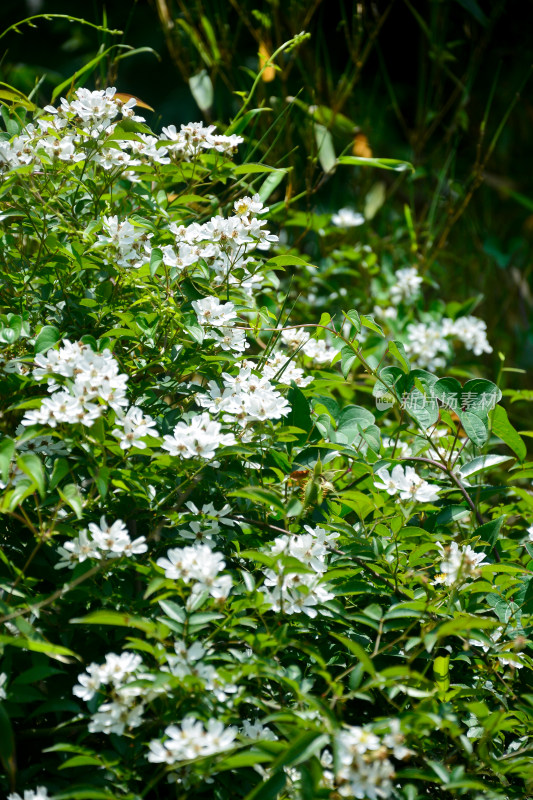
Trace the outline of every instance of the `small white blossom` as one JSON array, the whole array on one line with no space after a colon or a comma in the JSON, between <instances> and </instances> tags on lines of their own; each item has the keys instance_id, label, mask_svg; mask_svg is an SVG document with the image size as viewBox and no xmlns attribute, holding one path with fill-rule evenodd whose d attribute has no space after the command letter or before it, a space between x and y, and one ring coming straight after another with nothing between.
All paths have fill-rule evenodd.
<instances>
[{"instance_id":1,"label":"small white blossom","mask_svg":"<svg viewBox=\"0 0 533 800\"><path fill-rule=\"evenodd\" d=\"M339 211L332 215L331 222L334 226L345 228L356 227L361 225L365 222L365 218L361 213L357 212L350 208L346 207L339 209Z\"/></svg>"},{"instance_id":2,"label":"small white blossom","mask_svg":"<svg viewBox=\"0 0 533 800\"><path fill-rule=\"evenodd\" d=\"M435 584L443 584L447 586L464 583L467 579L477 577L479 573L479 567L486 558L486 555L482 553L477 553L469 546L464 546L460 547L456 542L452 542L448 547L444 547L441 543L436 543L443 557L440 566L440 573L434 581Z\"/></svg>"}]
</instances>

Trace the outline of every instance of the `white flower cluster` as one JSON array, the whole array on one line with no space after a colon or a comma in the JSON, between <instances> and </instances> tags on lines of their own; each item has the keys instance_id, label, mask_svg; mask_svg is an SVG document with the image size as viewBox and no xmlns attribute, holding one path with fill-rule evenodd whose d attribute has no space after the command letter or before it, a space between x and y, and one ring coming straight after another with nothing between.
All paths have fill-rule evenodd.
<instances>
[{"instance_id":1,"label":"white flower cluster","mask_svg":"<svg viewBox=\"0 0 533 800\"><path fill-rule=\"evenodd\" d=\"M151 680L151 675L146 673L141 657L137 654L125 651L119 655L112 653L106 655L105 663L100 665L95 663L90 664L85 672L78 676L79 683L73 687L73 694L86 702L92 700L106 686L106 694L111 694L111 700L100 705L97 711L92 716L88 727L90 732L123 735L126 729L141 726L144 707L142 700L143 693L148 700L153 694L153 689L129 685L140 680Z\"/></svg>"},{"instance_id":2,"label":"white flower cluster","mask_svg":"<svg viewBox=\"0 0 533 800\"><path fill-rule=\"evenodd\" d=\"M224 727L223 723L214 719L210 719L205 726L193 716L189 715L183 719L181 726L171 725L164 730L166 740L152 740L149 744L148 762L157 763L164 763L171 765L223 752L232 748L237 734L237 727Z\"/></svg>"},{"instance_id":3,"label":"white flower cluster","mask_svg":"<svg viewBox=\"0 0 533 800\"><path fill-rule=\"evenodd\" d=\"M332 215L331 222L334 226L345 228L356 227L362 225L365 221L364 216L360 213L348 207L345 207L340 209Z\"/></svg>"},{"instance_id":4,"label":"white flower cluster","mask_svg":"<svg viewBox=\"0 0 533 800\"><path fill-rule=\"evenodd\" d=\"M401 465L397 465L390 471L384 467L377 470L375 474L380 479L374 483L376 489L386 491L389 495L393 496L399 493L400 499L405 501L426 503L438 500L439 487L429 483L420 477L412 467L406 466L404 470Z\"/></svg>"},{"instance_id":5,"label":"white flower cluster","mask_svg":"<svg viewBox=\"0 0 533 800\"><path fill-rule=\"evenodd\" d=\"M206 650L200 641L195 641L189 648L182 640L174 643L175 654L167 654L167 666L162 666L162 671L168 671L174 676L181 679L192 676L199 680L203 683L205 691L215 696L218 701L227 705L230 696L235 694L239 689L236 685L223 680L213 665L205 662L204 659L210 655L210 651Z\"/></svg>"},{"instance_id":6,"label":"white flower cluster","mask_svg":"<svg viewBox=\"0 0 533 800\"><path fill-rule=\"evenodd\" d=\"M331 362L338 352L338 348L330 344L324 339L317 339L311 338L311 334L303 328L289 328L281 331L281 341L292 351L297 350L313 360L318 365L331 363Z\"/></svg>"},{"instance_id":7,"label":"white flower cluster","mask_svg":"<svg viewBox=\"0 0 533 800\"><path fill-rule=\"evenodd\" d=\"M445 366L451 355L451 346L450 339L459 340L467 350L479 356L483 353L492 353L492 348L487 340L486 329L486 323L482 320L473 316L467 316L454 320L445 317L439 321L412 323L407 326L407 341L405 345L406 352L414 359L419 367L435 370Z\"/></svg>"},{"instance_id":8,"label":"white flower cluster","mask_svg":"<svg viewBox=\"0 0 533 800\"><path fill-rule=\"evenodd\" d=\"M158 435L154 420L148 415L144 415L141 409L136 406L131 406L125 415L121 409L116 412L115 424L118 426L112 431L112 435L118 439L120 443L120 448L124 450L134 447L141 450L146 449L147 446L143 439L148 436L157 437Z\"/></svg>"},{"instance_id":9,"label":"white flower cluster","mask_svg":"<svg viewBox=\"0 0 533 800\"><path fill-rule=\"evenodd\" d=\"M196 401L200 406L208 409L210 413L222 413L225 420L230 421L237 421L243 428L249 423L278 419L290 413L290 407L286 399L275 389L273 384L263 375L259 376L253 370L253 366L248 362L244 362L237 375L233 376L227 373L222 373L223 383L222 391L215 381L210 381L208 385L208 393L203 395L197 394Z\"/></svg>"},{"instance_id":10,"label":"white flower cluster","mask_svg":"<svg viewBox=\"0 0 533 800\"><path fill-rule=\"evenodd\" d=\"M166 579L179 580L192 585L189 605L193 604L199 595L207 593L216 600L225 600L229 594L232 586L231 576L218 574L225 568L224 556L218 552L213 552L209 546L205 544L169 549L166 558L159 558L156 564L164 570Z\"/></svg>"},{"instance_id":11,"label":"white flower cluster","mask_svg":"<svg viewBox=\"0 0 533 800\"><path fill-rule=\"evenodd\" d=\"M407 758L411 753L403 744L403 737L400 731L398 720L390 720L391 732L381 738L367 728L356 726L346 726L335 738L337 753L337 766L335 778L338 785L337 790L341 797L356 798L360 800L379 800L392 796L394 786L392 782L395 772L393 765L388 756L392 756L400 760Z\"/></svg>"},{"instance_id":12,"label":"white flower cluster","mask_svg":"<svg viewBox=\"0 0 533 800\"><path fill-rule=\"evenodd\" d=\"M116 88L110 86L104 90L91 91L84 88L76 89L75 98L71 103L64 98L60 98L60 106L56 108L50 105L45 107L45 111L57 117L60 122L59 127L64 127L69 121L82 121L82 129L95 138L103 131L108 129L115 118L121 113L123 118L128 118L138 122L143 122L144 118L134 115L133 109L137 104L135 98L130 98L125 102L116 97Z\"/></svg>"},{"instance_id":13,"label":"white flower cluster","mask_svg":"<svg viewBox=\"0 0 533 800\"><path fill-rule=\"evenodd\" d=\"M107 349L100 353L95 353L88 344L72 343L66 340L60 349L50 348L45 355L41 353L36 356L33 375L38 381L46 377L51 397L43 400L39 408L26 411L22 424L26 426L35 425L48 425L55 428L59 423L81 423L89 427L103 413L108 405L116 411L127 405L126 390L127 375L119 373L119 367L111 352ZM67 380L66 387L56 380L60 376Z\"/></svg>"},{"instance_id":14,"label":"white flower cluster","mask_svg":"<svg viewBox=\"0 0 533 800\"><path fill-rule=\"evenodd\" d=\"M263 207L258 194L251 197L245 197L235 203L236 214L227 218L218 215L213 217L205 223L193 223L187 226L171 223L169 227L175 238L175 248L167 245L163 250L165 263L181 268L180 263L185 258L188 263L193 263L201 258L214 274L212 280L213 285L229 285L241 288L248 297L252 297L253 291L261 286L263 277L248 266L255 260L247 255L255 249L268 250L272 243L278 242L278 237L265 228L266 220L261 220L252 214L265 213L270 209ZM238 270L239 277L235 274Z\"/></svg>"},{"instance_id":15,"label":"white flower cluster","mask_svg":"<svg viewBox=\"0 0 533 800\"><path fill-rule=\"evenodd\" d=\"M189 159L197 157L202 151L211 150L231 155L244 140L241 136L233 135L228 136L217 134L214 124L205 128L202 122L182 124L179 131L172 125L163 128L161 137L169 153L178 155Z\"/></svg>"},{"instance_id":16,"label":"white flower cluster","mask_svg":"<svg viewBox=\"0 0 533 800\"><path fill-rule=\"evenodd\" d=\"M340 535L319 527L315 529L305 525L306 534L277 537L268 553L274 557L289 556L297 559L310 570L306 572L295 572L279 563L275 569L264 569L265 581L262 591L266 602L270 604L272 610L286 614L303 613L312 618L317 616L317 606L334 598L334 594L329 591L324 583L323 578L328 569L326 560L331 544Z\"/></svg>"},{"instance_id":17,"label":"white flower cluster","mask_svg":"<svg viewBox=\"0 0 533 800\"><path fill-rule=\"evenodd\" d=\"M409 324L406 329L407 341L403 343L408 356L414 360L419 367L433 371L445 367L451 355L451 348L450 343L447 339L445 329L442 324L435 321L427 323L422 322Z\"/></svg>"},{"instance_id":18,"label":"white flower cluster","mask_svg":"<svg viewBox=\"0 0 533 800\"><path fill-rule=\"evenodd\" d=\"M397 305L402 302L410 303L418 296L423 279L418 274L416 267L403 268L397 271L394 276L394 283L390 289L390 299L393 304Z\"/></svg>"},{"instance_id":19,"label":"white flower cluster","mask_svg":"<svg viewBox=\"0 0 533 800\"><path fill-rule=\"evenodd\" d=\"M486 558L485 554L481 553L477 553L469 546L464 546L460 547L456 542L452 542L448 547L444 547L441 543L436 543L443 557L440 566L440 574L434 579L434 584L443 584L447 586L457 585L461 585L471 578L476 578L479 574L479 567Z\"/></svg>"},{"instance_id":20,"label":"white flower cluster","mask_svg":"<svg viewBox=\"0 0 533 800\"><path fill-rule=\"evenodd\" d=\"M87 530L82 530L76 539L66 542L64 546L57 548L62 560L55 565L56 569L67 567L73 568L87 559L116 558L141 554L147 551L146 537L141 536L131 541L127 528L122 520L117 520L111 526L107 523L105 517L101 516L100 525L89 523L90 537Z\"/></svg>"},{"instance_id":21,"label":"white flower cluster","mask_svg":"<svg viewBox=\"0 0 533 800\"><path fill-rule=\"evenodd\" d=\"M217 297L209 296L192 302L192 306L197 316L199 324L204 327L204 335L206 339L214 339L220 346L224 350L238 354L242 354L249 345L246 340L245 331L234 327L235 322L237 321L233 303L229 302L222 304Z\"/></svg>"},{"instance_id":22,"label":"white flower cluster","mask_svg":"<svg viewBox=\"0 0 533 800\"><path fill-rule=\"evenodd\" d=\"M171 456L180 456L187 459L199 457L208 460L213 458L218 447L236 444L235 436L231 433L221 434L222 427L220 423L212 419L206 411L192 418L189 423L179 421L175 427L172 435L164 435L162 449L168 451Z\"/></svg>"},{"instance_id":23,"label":"white flower cluster","mask_svg":"<svg viewBox=\"0 0 533 800\"><path fill-rule=\"evenodd\" d=\"M460 317L454 321L447 319L443 320L449 330L451 335L459 339L468 350L479 356L483 353L490 353L494 350L490 345L487 339L487 327L486 322L471 315L469 316Z\"/></svg>"},{"instance_id":24,"label":"white flower cluster","mask_svg":"<svg viewBox=\"0 0 533 800\"><path fill-rule=\"evenodd\" d=\"M7 800L50 800L49 797L47 788L42 786L38 786L35 790L25 790L23 797L17 793L11 793L7 796Z\"/></svg>"},{"instance_id":25,"label":"white flower cluster","mask_svg":"<svg viewBox=\"0 0 533 800\"><path fill-rule=\"evenodd\" d=\"M113 263L125 268L139 268L150 261L151 249L149 242L153 235L147 232L145 228L134 224L127 219L119 220L117 216L102 216L102 225L103 233L98 235L97 247L106 248L106 263Z\"/></svg>"},{"instance_id":26,"label":"white flower cluster","mask_svg":"<svg viewBox=\"0 0 533 800\"><path fill-rule=\"evenodd\" d=\"M244 139L235 135L226 136L215 133L215 126L204 127L202 123L183 124L178 132L174 126L165 127L159 137L142 132L136 133L134 138L122 139L116 127L119 118L142 124L144 118L133 113L138 101L132 97L124 101L112 86L104 90L89 91L83 88L77 89L71 102L61 97L59 107L47 106L35 126L32 122L10 141L0 141L0 168L15 169L31 164L38 168L43 160L71 162L91 161L106 170L118 169L132 180L137 180L134 169L144 163L167 164L172 160L197 158L201 153L210 150L230 156Z\"/></svg>"}]
</instances>

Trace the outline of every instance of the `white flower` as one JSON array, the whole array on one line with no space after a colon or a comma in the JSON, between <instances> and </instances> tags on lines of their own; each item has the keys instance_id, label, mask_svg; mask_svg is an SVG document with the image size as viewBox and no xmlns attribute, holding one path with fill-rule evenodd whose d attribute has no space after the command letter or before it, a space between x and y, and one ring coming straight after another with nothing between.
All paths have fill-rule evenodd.
<instances>
[{"instance_id":1,"label":"white flower","mask_svg":"<svg viewBox=\"0 0 533 800\"><path fill-rule=\"evenodd\" d=\"M459 318L453 322L450 319L451 327L450 333L459 339L467 349L473 352L475 356L479 356L485 353L490 353L494 350L490 345L487 339L487 327L485 321L470 315Z\"/></svg>"},{"instance_id":2,"label":"white flower","mask_svg":"<svg viewBox=\"0 0 533 800\"><path fill-rule=\"evenodd\" d=\"M129 556L141 554L148 550L145 537L141 536L132 541L125 525L121 520L115 521L110 527L102 515L99 526L94 523L89 523L89 530L93 538L89 538L87 530L82 530L77 538L58 548L58 553L61 557L61 561L56 564L54 568L74 567L88 558L115 558L121 556Z\"/></svg>"},{"instance_id":3,"label":"white flower","mask_svg":"<svg viewBox=\"0 0 533 800\"><path fill-rule=\"evenodd\" d=\"M229 323L234 321L236 316L233 303L229 302L222 304L218 298L214 296L208 296L200 300L194 301L191 304L197 315L198 321L200 325L215 327L225 327Z\"/></svg>"},{"instance_id":4,"label":"white flower","mask_svg":"<svg viewBox=\"0 0 533 800\"><path fill-rule=\"evenodd\" d=\"M126 553L141 553L146 552L147 548L145 537L139 537L132 543L126 527L122 520L117 520L111 525L108 524L104 516L102 515L99 526L94 523L89 523L89 530L92 535L94 544L102 553L114 556L122 555Z\"/></svg>"},{"instance_id":5,"label":"white flower","mask_svg":"<svg viewBox=\"0 0 533 800\"><path fill-rule=\"evenodd\" d=\"M225 728L222 722L214 719L210 719L204 729L203 724L190 714L182 722L180 727L173 725L167 727L164 732L167 739L163 742L156 740L152 740L149 745L148 760L153 763L166 763L170 765L180 762L203 757L231 749L237 734L237 728L233 727Z\"/></svg>"},{"instance_id":6,"label":"white flower","mask_svg":"<svg viewBox=\"0 0 533 800\"><path fill-rule=\"evenodd\" d=\"M7 800L50 800L47 792L47 788L42 786L38 786L35 790L25 790L23 798L17 793L12 793L7 796Z\"/></svg>"},{"instance_id":7,"label":"white flower","mask_svg":"<svg viewBox=\"0 0 533 800\"><path fill-rule=\"evenodd\" d=\"M312 359L317 364L325 364L330 363L339 351L336 347L329 344L323 339L309 339L302 348L305 355Z\"/></svg>"},{"instance_id":8,"label":"white flower","mask_svg":"<svg viewBox=\"0 0 533 800\"><path fill-rule=\"evenodd\" d=\"M358 800L379 800L390 797L393 791L393 785L391 779L394 775L394 769L392 764L386 756L388 746L378 736L368 729L355 726L347 726L335 737L337 746L337 769L334 777L339 795L348 798L358 798Z\"/></svg>"},{"instance_id":9,"label":"white flower","mask_svg":"<svg viewBox=\"0 0 533 800\"><path fill-rule=\"evenodd\" d=\"M294 350L298 349L308 341L310 337L310 333L304 328L289 328L281 331L280 337L282 341L289 349Z\"/></svg>"},{"instance_id":10,"label":"white flower","mask_svg":"<svg viewBox=\"0 0 533 800\"><path fill-rule=\"evenodd\" d=\"M140 726L143 722L142 715L145 708L141 705L132 707L125 703L117 701L111 701L100 706L98 710L92 717L88 725L89 732L94 733L100 732L108 735L112 733L119 735L123 735L126 729L132 729Z\"/></svg>"},{"instance_id":11,"label":"white flower","mask_svg":"<svg viewBox=\"0 0 533 800\"><path fill-rule=\"evenodd\" d=\"M375 481L374 485L376 489L386 491L390 496L395 495L398 491L400 483L404 476L403 470L400 465L396 465L390 474L388 470L384 467L377 470L375 474L379 479L379 481Z\"/></svg>"},{"instance_id":12,"label":"white flower","mask_svg":"<svg viewBox=\"0 0 533 800\"><path fill-rule=\"evenodd\" d=\"M233 352L239 354L243 353L249 346L249 344L246 340L245 330L231 327L224 327L220 326L217 331L213 331L209 337L215 340L223 350Z\"/></svg>"},{"instance_id":13,"label":"white flower","mask_svg":"<svg viewBox=\"0 0 533 800\"><path fill-rule=\"evenodd\" d=\"M99 666L93 663L87 668L86 672L78 675L78 684L75 685L72 690L74 695L87 702L93 698L102 684L102 677Z\"/></svg>"},{"instance_id":14,"label":"white flower","mask_svg":"<svg viewBox=\"0 0 533 800\"><path fill-rule=\"evenodd\" d=\"M204 412L192 419L190 423L180 422L176 425L172 436L165 434L162 449L169 451L171 456L180 456L184 458L191 458L198 457L208 460L213 458L218 447L235 444L235 436L231 433L221 434L222 425L211 419L208 413Z\"/></svg>"},{"instance_id":15,"label":"white flower","mask_svg":"<svg viewBox=\"0 0 533 800\"><path fill-rule=\"evenodd\" d=\"M234 203L234 213L241 217L247 217L252 214L266 213L270 210L264 206L258 193L251 197L248 196L241 198Z\"/></svg>"},{"instance_id":16,"label":"white flower","mask_svg":"<svg viewBox=\"0 0 533 800\"><path fill-rule=\"evenodd\" d=\"M404 343L407 354L415 361L419 367L434 370L444 367L451 354L450 345L446 338L446 329L436 321L428 323L412 323L407 326L408 341Z\"/></svg>"},{"instance_id":17,"label":"white flower","mask_svg":"<svg viewBox=\"0 0 533 800\"><path fill-rule=\"evenodd\" d=\"M27 411L22 421L23 425L49 425L54 428L60 423L80 423L86 426L91 426L95 420L103 414L107 404L117 411L128 404L126 396L126 383L129 376L119 373L118 364L108 349L96 354L88 345L70 342L66 339L59 350L51 349L45 354L38 354L35 359L34 377L38 380L47 377L48 386L52 396L44 399L40 408ZM66 388L56 378L63 378L67 380Z\"/></svg>"},{"instance_id":18,"label":"white flower","mask_svg":"<svg viewBox=\"0 0 533 800\"><path fill-rule=\"evenodd\" d=\"M170 549L166 558L159 558L156 563L165 571L165 577L174 580L181 580L187 584L192 583L192 594L193 598L205 591L215 599L226 599L232 587L232 578L228 575L218 575L225 567L224 557L221 553L212 551L208 545L202 544L196 544L192 546Z\"/></svg>"},{"instance_id":19,"label":"white flower","mask_svg":"<svg viewBox=\"0 0 533 800\"><path fill-rule=\"evenodd\" d=\"M6 692L5 687L8 677L6 673L0 673L0 701L5 700L7 696Z\"/></svg>"},{"instance_id":20,"label":"white flower","mask_svg":"<svg viewBox=\"0 0 533 800\"><path fill-rule=\"evenodd\" d=\"M435 584L443 584L447 586L451 586L457 583L462 585L467 579L477 577L479 573L479 566L485 560L486 555L482 553L477 553L469 546L464 546L460 547L456 542L452 542L450 546L445 547L440 543L436 543L443 557L440 566L440 573L434 581Z\"/></svg>"},{"instance_id":21,"label":"white flower","mask_svg":"<svg viewBox=\"0 0 533 800\"><path fill-rule=\"evenodd\" d=\"M261 722L256 720L255 724L248 720L243 720L241 731L241 736L255 741L276 740L279 738L274 733Z\"/></svg>"},{"instance_id":22,"label":"white flower","mask_svg":"<svg viewBox=\"0 0 533 800\"><path fill-rule=\"evenodd\" d=\"M142 441L145 437L158 435L154 420L148 415L143 415L142 410L135 406L131 406L124 416L122 409L117 413L116 424L121 427L113 430L112 435L119 439L121 449L127 449L134 446L138 449L146 449L146 444Z\"/></svg>"},{"instance_id":23,"label":"white flower","mask_svg":"<svg viewBox=\"0 0 533 800\"><path fill-rule=\"evenodd\" d=\"M339 209L339 211L332 215L331 223L336 226L345 228L361 226L365 221L364 216L358 212L356 212L350 208L346 207Z\"/></svg>"},{"instance_id":24,"label":"white flower","mask_svg":"<svg viewBox=\"0 0 533 800\"><path fill-rule=\"evenodd\" d=\"M396 271L394 278L395 282L390 291L390 297L391 301L394 305L398 305L401 301L408 302L412 302L419 293L423 279L418 274L416 267L408 267Z\"/></svg>"},{"instance_id":25,"label":"white flower","mask_svg":"<svg viewBox=\"0 0 533 800\"><path fill-rule=\"evenodd\" d=\"M55 565L55 569L67 567L72 568L89 558L99 559L101 554L97 546L88 536L87 531L82 530L76 539L67 542L62 546L58 547L58 553L62 559Z\"/></svg>"},{"instance_id":26,"label":"white flower","mask_svg":"<svg viewBox=\"0 0 533 800\"><path fill-rule=\"evenodd\" d=\"M430 484L419 476L413 468L408 466L404 468L397 464L392 470L390 474L388 470L383 467L377 470L375 474L380 480L375 482L375 488L385 491L392 496L399 493L400 499L413 502L433 502L437 500L440 489L434 485Z\"/></svg>"},{"instance_id":27,"label":"white flower","mask_svg":"<svg viewBox=\"0 0 533 800\"><path fill-rule=\"evenodd\" d=\"M367 729L356 726L349 726L346 730L342 730L337 737L337 743L339 747L339 754L341 763L346 764L351 764L355 756L359 755L363 755L368 751L373 751L378 750L381 746L381 742L378 736Z\"/></svg>"}]
</instances>

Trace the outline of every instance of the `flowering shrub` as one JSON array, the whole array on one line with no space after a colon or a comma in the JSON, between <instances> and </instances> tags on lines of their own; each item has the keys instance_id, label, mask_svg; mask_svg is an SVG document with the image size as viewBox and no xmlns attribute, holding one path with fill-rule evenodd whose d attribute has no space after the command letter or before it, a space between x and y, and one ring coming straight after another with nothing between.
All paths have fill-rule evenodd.
<instances>
[{"instance_id":1,"label":"flowering shrub","mask_svg":"<svg viewBox=\"0 0 533 800\"><path fill-rule=\"evenodd\" d=\"M338 210L317 233L325 253L317 266L291 238L299 213L289 217L283 240L265 205L280 178L270 166L238 160L246 116L224 134L197 122L152 133L129 98L106 91L81 90L25 120L20 109L9 118L0 145L3 206L1 233L1 575L0 748L5 793L13 800L56 798L322 798L525 797L533 787L529 630L533 608L530 470L516 463L504 485L502 468L526 457L524 442L508 421L497 385L477 376L464 382L431 372L451 363L453 341L477 355L490 351L484 324L466 309L433 308L431 319L416 304L424 283L415 266L379 269L372 248L353 239L370 224L351 208ZM322 288L345 256L353 262L346 275L373 276L354 308L338 309ZM307 294L293 302L284 269Z\"/></svg>"}]
</instances>

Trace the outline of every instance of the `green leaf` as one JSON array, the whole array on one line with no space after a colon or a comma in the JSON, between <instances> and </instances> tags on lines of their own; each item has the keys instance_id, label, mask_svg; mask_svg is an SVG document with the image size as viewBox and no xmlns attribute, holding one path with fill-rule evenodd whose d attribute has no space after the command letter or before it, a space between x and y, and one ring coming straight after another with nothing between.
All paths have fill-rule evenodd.
<instances>
[{"instance_id":1,"label":"green leaf","mask_svg":"<svg viewBox=\"0 0 533 800\"><path fill-rule=\"evenodd\" d=\"M177 604L171 601L167 600L161 600L157 602L161 608L166 615L171 619L182 624L184 624L186 620L187 616L185 609Z\"/></svg>"},{"instance_id":2,"label":"green leaf","mask_svg":"<svg viewBox=\"0 0 533 800\"><path fill-rule=\"evenodd\" d=\"M329 740L329 736L320 732L310 731L306 731L298 737L294 743L273 762L270 768L273 771L285 767L295 766L311 758L316 752L327 744Z\"/></svg>"},{"instance_id":3,"label":"green leaf","mask_svg":"<svg viewBox=\"0 0 533 800\"><path fill-rule=\"evenodd\" d=\"M337 163L332 135L327 128L319 123L314 122L314 132L317 149L318 159L325 173L329 173L333 171Z\"/></svg>"},{"instance_id":4,"label":"green leaf","mask_svg":"<svg viewBox=\"0 0 533 800\"><path fill-rule=\"evenodd\" d=\"M42 498L45 496L45 476L43 464L38 456L33 453L29 453L18 456L17 460L17 464L20 469L35 483Z\"/></svg>"},{"instance_id":5,"label":"green leaf","mask_svg":"<svg viewBox=\"0 0 533 800\"><path fill-rule=\"evenodd\" d=\"M81 618L70 619L70 623L75 624L79 624L112 626L134 628L141 630L150 635L158 635L158 627L156 623L147 619L123 613L113 611L101 610L89 614Z\"/></svg>"},{"instance_id":6,"label":"green leaf","mask_svg":"<svg viewBox=\"0 0 533 800\"><path fill-rule=\"evenodd\" d=\"M270 268L276 268L288 266L314 266L300 257L293 255L281 255L270 258L265 264L265 267Z\"/></svg>"},{"instance_id":7,"label":"green leaf","mask_svg":"<svg viewBox=\"0 0 533 800\"><path fill-rule=\"evenodd\" d=\"M493 548L496 542L503 523L506 519L505 515L503 515L482 525L475 530L475 535L480 537L481 541L485 542L489 551Z\"/></svg>"},{"instance_id":8,"label":"green leaf","mask_svg":"<svg viewBox=\"0 0 533 800\"><path fill-rule=\"evenodd\" d=\"M276 172L277 168L269 166L265 164L257 163L250 163L250 162L234 167L234 175L256 174Z\"/></svg>"},{"instance_id":9,"label":"green leaf","mask_svg":"<svg viewBox=\"0 0 533 800\"><path fill-rule=\"evenodd\" d=\"M495 454L489 454L477 457L460 467L459 472L460 476L464 478L472 476L491 469L503 463L510 461L514 457L508 456L503 456Z\"/></svg>"},{"instance_id":10,"label":"green leaf","mask_svg":"<svg viewBox=\"0 0 533 800\"><path fill-rule=\"evenodd\" d=\"M49 486L51 490L55 489L58 484L69 471L69 464L66 458L59 458L54 461L54 465L51 477L49 482Z\"/></svg>"},{"instance_id":11,"label":"green leaf","mask_svg":"<svg viewBox=\"0 0 533 800\"><path fill-rule=\"evenodd\" d=\"M391 355L399 362L404 372L409 373L410 371L410 364L409 359L404 346L400 341L393 341L395 340L389 342L388 346L388 350Z\"/></svg>"},{"instance_id":12,"label":"green leaf","mask_svg":"<svg viewBox=\"0 0 533 800\"><path fill-rule=\"evenodd\" d=\"M300 429L306 432L310 431L313 426L313 421L311 417L309 401L300 389L294 387L289 390L287 395L287 399L291 407L291 411L287 417L286 424ZM303 436L304 440L308 437Z\"/></svg>"},{"instance_id":13,"label":"green leaf","mask_svg":"<svg viewBox=\"0 0 533 800\"><path fill-rule=\"evenodd\" d=\"M50 657L61 656L71 656L79 660L79 658L74 652L67 648L59 645L54 645L46 641L40 640L29 639L23 636L17 637L5 635L0 635L0 645L10 646L35 652L44 653Z\"/></svg>"},{"instance_id":14,"label":"green leaf","mask_svg":"<svg viewBox=\"0 0 533 800\"><path fill-rule=\"evenodd\" d=\"M359 333L361 329L361 321L359 313L353 309L345 313L345 315L350 321L354 327L357 333Z\"/></svg>"},{"instance_id":15,"label":"green leaf","mask_svg":"<svg viewBox=\"0 0 533 800\"><path fill-rule=\"evenodd\" d=\"M440 656L435 658L433 662L433 672L434 678L439 694L444 694L448 689L450 684L449 675L449 669L450 655L445 656Z\"/></svg>"},{"instance_id":16,"label":"green leaf","mask_svg":"<svg viewBox=\"0 0 533 800\"><path fill-rule=\"evenodd\" d=\"M83 501L76 484L68 484L62 488L58 488L58 492L61 498L74 512L77 518L81 519L83 515L82 506L83 508Z\"/></svg>"},{"instance_id":17,"label":"green leaf","mask_svg":"<svg viewBox=\"0 0 533 800\"><path fill-rule=\"evenodd\" d=\"M347 379L350 372L353 364L357 358L357 354L350 345L345 345L341 350L341 368L344 378Z\"/></svg>"},{"instance_id":18,"label":"green leaf","mask_svg":"<svg viewBox=\"0 0 533 800\"><path fill-rule=\"evenodd\" d=\"M473 443L478 446L483 446L488 439L489 434L487 425L485 421L475 414L468 412L460 412L459 416L464 429L466 433Z\"/></svg>"},{"instance_id":19,"label":"green leaf","mask_svg":"<svg viewBox=\"0 0 533 800\"><path fill-rule=\"evenodd\" d=\"M213 86L207 70L203 69L199 73L189 78L189 86L192 94L197 104L201 111L206 112L213 106L214 93Z\"/></svg>"},{"instance_id":20,"label":"green leaf","mask_svg":"<svg viewBox=\"0 0 533 800\"><path fill-rule=\"evenodd\" d=\"M277 169L267 177L260 188L258 193L261 201L265 204L271 195L283 180L288 171L287 169Z\"/></svg>"},{"instance_id":21,"label":"green leaf","mask_svg":"<svg viewBox=\"0 0 533 800\"><path fill-rule=\"evenodd\" d=\"M44 325L41 329L35 340L34 349L35 354L45 351L51 348L60 340L61 336L60 332L56 327L49 325Z\"/></svg>"},{"instance_id":22,"label":"green leaf","mask_svg":"<svg viewBox=\"0 0 533 800\"><path fill-rule=\"evenodd\" d=\"M228 496L244 498L269 508L271 507L283 515L285 514L285 507L278 495L273 492L261 487L249 486L237 491L230 492Z\"/></svg>"},{"instance_id":23,"label":"green leaf","mask_svg":"<svg viewBox=\"0 0 533 800\"><path fill-rule=\"evenodd\" d=\"M381 326L374 320L373 316L367 315L360 315L360 320L362 325L377 333L382 337L386 336Z\"/></svg>"},{"instance_id":24,"label":"green leaf","mask_svg":"<svg viewBox=\"0 0 533 800\"><path fill-rule=\"evenodd\" d=\"M286 774L283 772L277 772L265 782L260 784L247 794L244 800L274 800L284 788L286 783Z\"/></svg>"},{"instance_id":25,"label":"green leaf","mask_svg":"<svg viewBox=\"0 0 533 800\"><path fill-rule=\"evenodd\" d=\"M154 276L161 265L163 261L163 255L162 251L158 248L153 248L151 254L149 268L151 277L155 277Z\"/></svg>"},{"instance_id":26,"label":"green leaf","mask_svg":"<svg viewBox=\"0 0 533 800\"><path fill-rule=\"evenodd\" d=\"M7 483L9 475L11 462L15 451L15 445L14 441L8 438L4 438L0 443L0 475L3 482Z\"/></svg>"},{"instance_id":27,"label":"green leaf","mask_svg":"<svg viewBox=\"0 0 533 800\"><path fill-rule=\"evenodd\" d=\"M399 172L408 171L414 171L414 167L410 162L387 158L368 158L353 156L341 156L338 160L338 164L358 166L369 166L387 170L391 170Z\"/></svg>"},{"instance_id":28,"label":"green leaf","mask_svg":"<svg viewBox=\"0 0 533 800\"><path fill-rule=\"evenodd\" d=\"M492 433L499 438L513 450L521 462L527 457L527 449L523 440L510 422L506 410L501 406L496 406L493 411L491 417L492 429Z\"/></svg>"},{"instance_id":29,"label":"green leaf","mask_svg":"<svg viewBox=\"0 0 533 800\"><path fill-rule=\"evenodd\" d=\"M347 647L348 650L356 657L363 667L363 668L369 675L373 676L376 674L376 670L372 661L362 646L352 639L346 636L333 632L329 634L338 640Z\"/></svg>"},{"instance_id":30,"label":"green leaf","mask_svg":"<svg viewBox=\"0 0 533 800\"><path fill-rule=\"evenodd\" d=\"M95 766L102 767L103 765L101 760L93 756L83 755L79 755L70 758L59 766L58 769L59 770L82 766Z\"/></svg>"}]
</instances>

